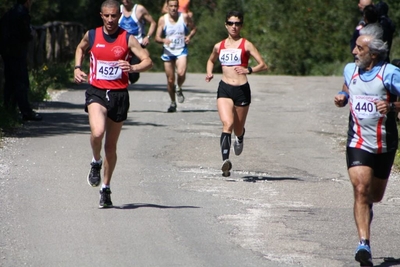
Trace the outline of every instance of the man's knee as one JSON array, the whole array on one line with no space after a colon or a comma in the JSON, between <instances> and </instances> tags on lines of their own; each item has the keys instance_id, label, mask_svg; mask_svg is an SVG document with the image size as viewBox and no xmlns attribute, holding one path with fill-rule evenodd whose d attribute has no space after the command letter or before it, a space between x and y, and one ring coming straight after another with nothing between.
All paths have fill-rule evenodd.
<instances>
[{"instance_id":1,"label":"man's knee","mask_svg":"<svg viewBox=\"0 0 400 267\"><path fill-rule=\"evenodd\" d=\"M104 131L103 131L100 129L92 129L91 136L92 140L96 142L102 142L103 136L104 138Z\"/></svg>"},{"instance_id":2,"label":"man's knee","mask_svg":"<svg viewBox=\"0 0 400 267\"><path fill-rule=\"evenodd\" d=\"M167 76L167 83L170 84L174 84L175 82L175 77L173 76Z\"/></svg>"},{"instance_id":3,"label":"man's knee","mask_svg":"<svg viewBox=\"0 0 400 267\"><path fill-rule=\"evenodd\" d=\"M357 185L353 185L355 197L358 198L364 198L368 197L370 189L370 185L369 184L365 184L361 183Z\"/></svg>"},{"instance_id":4,"label":"man's knee","mask_svg":"<svg viewBox=\"0 0 400 267\"><path fill-rule=\"evenodd\" d=\"M185 77L186 73L186 69L177 69L177 76L180 77Z\"/></svg>"}]
</instances>

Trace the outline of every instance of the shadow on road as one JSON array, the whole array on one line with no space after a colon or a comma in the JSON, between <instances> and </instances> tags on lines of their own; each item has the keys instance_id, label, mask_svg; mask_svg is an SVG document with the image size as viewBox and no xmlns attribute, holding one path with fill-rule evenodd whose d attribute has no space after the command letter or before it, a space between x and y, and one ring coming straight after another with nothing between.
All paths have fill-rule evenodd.
<instances>
[{"instance_id":1,"label":"shadow on road","mask_svg":"<svg viewBox=\"0 0 400 267\"><path fill-rule=\"evenodd\" d=\"M381 257L377 258L372 258L375 259L383 260L383 262L378 265L373 265L376 267L383 267L396 266L400 266L400 258L388 257Z\"/></svg>"},{"instance_id":2,"label":"shadow on road","mask_svg":"<svg viewBox=\"0 0 400 267\"><path fill-rule=\"evenodd\" d=\"M19 138L30 137L40 137L71 134L88 134L90 131L87 113L84 112L84 92L82 92L82 98L81 103L77 103L61 101L45 101L38 104L39 110L38 112L43 116L43 120L39 122L22 122L27 127L22 127L17 129L13 129L4 132L4 137L15 137ZM149 91L162 91L166 93L166 84L139 84L129 85L129 91L139 91L138 93ZM167 125L150 122L141 122L135 121L132 117L128 116L128 119L124 122L124 126L139 126L160 127L164 127ZM194 113L217 112L217 109L189 109L187 110L178 110L178 112L187 113ZM85 91L90 84L85 83L83 84L71 84L71 91ZM145 109L141 110L130 110L129 114L140 113L168 113L165 111ZM185 87L190 93L213 94L215 93L206 90L198 89L192 89Z\"/></svg>"},{"instance_id":3,"label":"shadow on road","mask_svg":"<svg viewBox=\"0 0 400 267\"><path fill-rule=\"evenodd\" d=\"M72 133L81 134L88 134L90 130L88 122L88 117L86 113L79 114L66 112L53 112L49 113L41 113L43 117L43 121L37 122L25 122L30 127L23 127L19 129L16 133L14 132L5 133L5 136L11 137L41 137L57 135L64 135ZM148 122L136 122L129 118L124 122L124 126L139 126L161 127L165 127L165 125ZM125 131L123 126L122 131Z\"/></svg>"},{"instance_id":4,"label":"shadow on road","mask_svg":"<svg viewBox=\"0 0 400 267\"><path fill-rule=\"evenodd\" d=\"M115 209L131 209L146 208L150 208L167 209L180 209L195 208L199 208L201 207L193 206L167 206L154 204L142 203L132 203L130 204L126 204L119 206L114 206Z\"/></svg>"},{"instance_id":5,"label":"shadow on road","mask_svg":"<svg viewBox=\"0 0 400 267\"><path fill-rule=\"evenodd\" d=\"M255 176L244 176L243 179L244 182L252 182L254 183L262 181L283 181L288 180L299 181L303 181L302 179L293 177L277 177Z\"/></svg>"},{"instance_id":6,"label":"shadow on road","mask_svg":"<svg viewBox=\"0 0 400 267\"><path fill-rule=\"evenodd\" d=\"M144 91L142 92L150 91L154 91L167 92L167 87L166 83L160 84L147 84L138 83L134 84L130 84L128 87L129 92L136 91ZM186 83L183 88L184 91L188 91L192 93L199 93L206 94L215 95L215 92L206 90L196 89L190 89L194 86ZM86 83L82 83L84 84L72 84L71 87L74 90L86 90L90 85ZM193 85L196 86L198 85Z\"/></svg>"}]
</instances>

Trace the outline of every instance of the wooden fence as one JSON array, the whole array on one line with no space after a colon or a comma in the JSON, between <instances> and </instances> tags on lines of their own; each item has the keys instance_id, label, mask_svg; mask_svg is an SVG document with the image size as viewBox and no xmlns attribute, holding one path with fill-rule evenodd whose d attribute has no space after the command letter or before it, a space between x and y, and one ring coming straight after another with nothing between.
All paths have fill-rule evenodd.
<instances>
[{"instance_id":1,"label":"wooden fence","mask_svg":"<svg viewBox=\"0 0 400 267\"><path fill-rule=\"evenodd\" d=\"M74 58L76 48L83 36L85 28L81 24L73 22L62 22L56 21L54 22L49 22L41 26L33 27L33 41L30 43L28 61L29 66L34 68L44 64L59 63L70 61Z\"/></svg>"},{"instance_id":2,"label":"wooden fence","mask_svg":"<svg viewBox=\"0 0 400 267\"><path fill-rule=\"evenodd\" d=\"M41 66L44 64L61 63L70 61L74 59L75 50L85 32L85 28L81 24L73 22L65 22L56 21L52 22L49 22L41 26L32 26L33 40L30 42L28 56L28 62L29 68L36 68ZM0 59L0 91L2 91L4 80L3 63Z\"/></svg>"}]
</instances>

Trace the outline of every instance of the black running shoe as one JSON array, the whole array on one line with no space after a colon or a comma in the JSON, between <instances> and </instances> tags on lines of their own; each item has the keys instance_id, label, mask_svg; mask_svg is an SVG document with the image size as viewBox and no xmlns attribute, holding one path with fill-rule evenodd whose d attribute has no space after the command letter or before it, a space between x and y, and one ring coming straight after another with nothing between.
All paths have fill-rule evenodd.
<instances>
[{"instance_id":1,"label":"black running shoe","mask_svg":"<svg viewBox=\"0 0 400 267\"><path fill-rule=\"evenodd\" d=\"M100 191L100 195L99 208L109 208L113 207L113 205L111 199L111 192L110 188L102 188Z\"/></svg>"},{"instance_id":2,"label":"black running shoe","mask_svg":"<svg viewBox=\"0 0 400 267\"><path fill-rule=\"evenodd\" d=\"M88 174L87 179L88 183L93 187L98 187L101 181L101 176L100 172L101 170L102 164L96 162L92 162L91 164L91 168Z\"/></svg>"},{"instance_id":3,"label":"black running shoe","mask_svg":"<svg viewBox=\"0 0 400 267\"><path fill-rule=\"evenodd\" d=\"M176 112L177 105L175 104L177 103L171 103L170 107L168 108L167 112L172 113L172 112Z\"/></svg>"}]
</instances>

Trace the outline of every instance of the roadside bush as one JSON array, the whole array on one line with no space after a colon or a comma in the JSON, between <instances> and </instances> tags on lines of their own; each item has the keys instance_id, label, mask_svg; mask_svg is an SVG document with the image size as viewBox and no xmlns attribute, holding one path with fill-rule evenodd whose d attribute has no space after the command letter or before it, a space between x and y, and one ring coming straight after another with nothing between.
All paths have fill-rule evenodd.
<instances>
[{"instance_id":1,"label":"roadside bush","mask_svg":"<svg viewBox=\"0 0 400 267\"><path fill-rule=\"evenodd\" d=\"M50 88L55 89L59 89L68 86L71 82L73 73L71 63L65 63L63 64L53 64L49 66L45 64L38 68L32 69L30 72L30 93L29 97L32 102L40 102L49 99L49 96L47 90Z\"/></svg>"}]
</instances>

